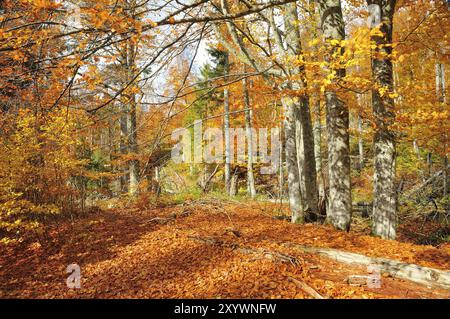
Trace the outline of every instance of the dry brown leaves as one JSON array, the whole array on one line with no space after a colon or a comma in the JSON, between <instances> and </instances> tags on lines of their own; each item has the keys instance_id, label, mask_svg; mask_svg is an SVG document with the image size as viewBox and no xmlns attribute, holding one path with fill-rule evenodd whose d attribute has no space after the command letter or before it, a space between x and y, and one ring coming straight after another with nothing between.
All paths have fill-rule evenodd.
<instances>
[{"instance_id":1,"label":"dry brown leaves","mask_svg":"<svg viewBox=\"0 0 450 319\"><path fill-rule=\"evenodd\" d=\"M306 293L295 284L295 280L301 281L326 298L360 298L449 297L448 294L392 278L384 278L381 290L350 286L345 280L349 275L365 275L367 269L340 264L320 257L291 251L279 243L288 241L306 245L331 247L378 257L385 257L442 269L450 269L449 249L387 241L354 233L337 232L326 226L312 225L294 225L270 217L276 209L274 204L248 203L187 203L181 206L155 209L146 211L130 210L101 212L71 224L67 222L53 225L49 230L50 238L41 244L28 242L14 247L0 248L0 297L39 298L47 297L52 298L311 298L311 294ZM73 290L66 288L66 266L74 262L81 266L82 288ZM205 243L191 238L214 238L221 245ZM295 259L297 263L287 262L278 256L289 256Z\"/></svg>"}]
</instances>

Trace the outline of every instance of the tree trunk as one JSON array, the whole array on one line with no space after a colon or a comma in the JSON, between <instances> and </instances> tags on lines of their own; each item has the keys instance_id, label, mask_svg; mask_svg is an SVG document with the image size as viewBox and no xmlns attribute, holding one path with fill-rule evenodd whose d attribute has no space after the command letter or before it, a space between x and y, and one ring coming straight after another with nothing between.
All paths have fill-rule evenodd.
<instances>
[{"instance_id":1,"label":"tree trunk","mask_svg":"<svg viewBox=\"0 0 450 319\"><path fill-rule=\"evenodd\" d=\"M157 196L159 196L161 192L160 175L160 170L159 166L156 166L154 170L154 177L155 187L154 191Z\"/></svg>"},{"instance_id":2,"label":"tree trunk","mask_svg":"<svg viewBox=\"0 0 450 319\"><path fill-rule=\"evenodd\" d=\"M444 65L441 63L436 63L436 93L438 100L441 104L445 102L445 94L446 96L445 89L445 72Z\"/></svg>"},{"instance_id":3,"label":"tree trunk","mask_svg":"<svg viewBox=\"0 0 450 319\"><path fill-rule=\"evenodd\" d=\"M328 160L329 182L329 205L327 213L327 218L329 222L333 224L335 228L348 231L350 228L352 209L351 194L349 144L349 113L347 105L340 98L336 92L331 90L327 89L325 93L326 110L328 141ZM321 27L326 41L333 40L341 41L345 39L345 35L344 24L340 0L319 0L319 10L322 23ZM342 55L343 51L339 44L336 46L328 42L330 47L327 59L331 61L330 57L336 52ZM336 72L336 80L338 81L345 76L345 69L340 68L332 70Z\"/></svg>"},{"instance_id":4,"label":"tree trunk","mask_svg":"<svg viewBox=\"0 0 450 319\"><path fill-rule=\"evenodd\" d=\"M300 191L300 184L299 167L297 159L296 133L295 124L295 107L294 100L288 97L285 97L281 100L285 109L285 149L286 163L288 175L287 177L289 196L289 200L293 223L303 223L305 220L303 213L304 213L302 198Z\"/></svg>"},{"instance_id":5,"label":"tree trunk","mask_svg":"<svg viewBox=\"0 0 450 319\"><path fill-rule=\"evenodd\" d=\"M321 110L320 99L321 98L317 97L317 101L315 101L314 112L315 119L314 124L314 143L315 151L314 149L316 164L316 172L318 180L318 193L320 199L325 197L325 183L323 174L322 153L322 135L321 114Z\"/></svg>"},{"instance_id":6,"label":"tree trunk","mask_svg":"<svg viewBox=\"0 0 450 319\"><path fill-rule=\"evenodd\" d=\"M124 156L128 154L128 143L127 139L128 135L128 110L126 105L121 105L121 114L119 122L120 122L120 153ZM120 192L124 193L128 192L128 173L125 165L121 164L120 187Z\"/></svg>"},{"instance_id":7,"label":"tree trunk","mask_svg":"<svg viewBox=\"0 0 450 319\"><path fill-rule=\"evenodd\" d=\"M315 82L313 85L313 90L314 94L313 98L314 102L314 124L313 128L314 136L314 148L315 155L318 192L320 202L324 201L326 196L325 191L325 180L323 172L322 147L322 125L321 121L322 117L321 98L320 84ZM312 32L313 38L319 38L320 36L318 31L321 27L320 17L317 15L315 23L317 23L317 28L313 28ZM318 12L318 7L316 4L315 0L308 1L309 6L313 8L314 13ZM319 58L316 54L312 58L313 62L319 62ZM319 45L313 45L312 49L316 51L319 50Z\"/></svg>"},{"instance_id":8,"label":"tree trunk","mask_svg":"<svg viewBox=\"0 0 450 319\"><path fill-rule=\"evenodd\" d=\"M227 194L230 194L230 189L231 167L231 155L232 157L231 150L230 132L229 101L229 91L228 87L225 87L224 92L224 132L225 136L224 141L225 139L225 164L224 171L225 183L225 187ZM225 53L224 69L225 77L229 74L229 60L228 53Z\"/></svg>"},{"instance_id":9,"label":"tree trunk","mask_svg":"<svg viewBox=\"0 0 450 319\"><path fill-rule=\"evenodd\" d=\"M374 146L374 179L373 234L381 237L385 239L396 239L397 211L397 196L395 184L396 168L395 164L396 160L396 155L395 136L391 126L394 122L395 118L394 107L394 101L388 93L393 92L393 76L392 63L389 57L392 52L392 41L393 19L396 0L368 0L367 3L380 10L374 10L381 15L378 19L374 19L371 21L381 21L380 29L382 36L374 35L370 39L376 44L376 48L372 55L372 70L375 86L372 92L372 106L375 119ZM386 94L380 94L380 90L387 90ZM372 28L378 27L372 24Z\"/></svg>"},{"instance_id":10,"label":"tree trunk","mask_svg":"<svg viewBox=\"0 0 450 319\"><path fill-rule=\"evenodd\" d=\"M231 177L230 184L230 188L229 195L232 196L236 196L238 193L238 177L239 177L237 169L236 169Z\"/></svg>"},{"instance_id":11,"label":"tree trunk","mask_svg":"<svg viewBox=\"0 0 450 319\"><path fill-rule=\"evenodd\" d=\"M286 138L286 158L288 173L288 178L289 194L292 212L292 222L299 222L316 220L318 215L318 206L316 172L316 167L314 149L314 140L309 105L309 98L306 91L298 95L283 98L283 103L287 113L285 130ZM296 3L291 3L286 5L286 10L284 18L286 42L288 48L287 52L291 58L302 56L302 51L300 33L298 22L298 15ZM294 81L288 80L285 84L286 88L295 91L305 90L307 86L305 66L301 65L295 65L288 70L290 76L297 77L300 79Z\"/></svg>"},{"instance_id":12,"label":"tree trunk","mask_svg":"<svg viewBox=\"0 0 450 319\"><path fill-rule=\"evenodd\" d=\"M422 160L420 152L420 149L417 143L417 141L415 138L413 141L413 149L416 154L418 160L420 161Z\"/></svg>"},{"instance_id":13,"label":"tree trunk","mask_svg":"<svg viewBox=\"0 0 450 319\"><path fill-rule=\"evenodd\" d=\"M137 130L136 107L136 103L132 102L130 106L130 116L129 118L130 122L129 145L129 149L133 156L137 156L138 152L137 137ZM130 176L129 181L129 191L130 195L134 195L138 192L139 176L139 161L136 159L131 159L129 165L129 172Z\"/></svg>"},{"instance_id":14,"label":"tree trunk","mask_svg":"<svg viewBox=\"0 0 450 319\"><path fill-rule=\"evenodd\" d=\"M446 105L446 92L445 75L445 71L443 63L436 63L436 92L438 101L445 107ZM443 197L446 197L448 193L448 168L447 145L447 132L442 133L442 143L444 152L443 161L444 182L443 183ZM440 125L444 126L444 122Z\"/></svg>"},{"instance_id":15,"label":"tree trunk","mask_svg":"<svg viewBox=\"0 0 450 319\"><path fill-rule=\"evenodd\" d=\"M363 133L364 135L363 123L362 118L360 114L358 114L358 142L359 162L358 169L361 170L364 168L364 146Z\"/></svg>"},{"instance_id":16,"label":"tree trunk","mask_svg":"<svg viewBox=\"0 0 450 319\"><path fill-rule=\"evenodd\" d=\"M448 165L449 165L447 156L444 156L443 161L443 197L447 197L448 193Z\"/></svg>"},{"instance_id":17,"label":"tree trunk","mask_svg":"<svg viewBox=\"0 0 450 319\"><path fill-rule=\"evenodd\" d=\"M256 192L254 175L253 162L254 161L253 156L254 149L253 140L253 135L252 128L253 130L252 119L252 112L250 109L250 101L247 83L247 79L245 77L242 83L243 87L244 97L245 119L246 127L247 151L248 155L247 156L247 171L248 195L252 198L256 197ZM244 71L245 74L245 68Z\"/></svg>"},{"instance_id":18,"label":"tree trunk","mask_svg":"<svg viewBox=\"0 0 450 319\"><path fill-rule=\"evenodd\" d=\"M131 92L129 101L130 107L129 105L128 128L129 129L128 136L128 149L132 156L136 157L138 152L137 135L137 107L136 94ZM139 163L137 159L131 159L129 162L129 194L133 196L137 193L138 189L139 179ZM127 83L133 80L136 68L136 47L131 41L127 46L127 54L126 58L127 70Z\"/></svg>"},{"instance_id":19,"label":"tree trunk","mask_svg":"<svg viewBox=\"0 0 450 319\"><path fill-rule=\"evenodd\" d=\"M317 181L315 157L314 136L309 106L309 99L307 95L300 97L298 106L295 111L298 112L296 127L297 155L299 168L301 193L303 197L304 208L307 222L316 221L318 218L318 200Z\"/></svg>"},{"instance_id":20,"label":"tree trunk","mask_svg":"<svg viewBox=\"0 0 450 319\"><path fill-rule=\"evenodd\" d=\"M284 152L283 140L282 136L284 128L283 129L283 124L281 121L280 125L280 129L279 134L280 134L279 138L280 142L279 155L279 169L278 184L279 190L278 194L280 202L281 204L283 200L284 176L283 161L283 150Z\"/></svg>"}]
</instances>

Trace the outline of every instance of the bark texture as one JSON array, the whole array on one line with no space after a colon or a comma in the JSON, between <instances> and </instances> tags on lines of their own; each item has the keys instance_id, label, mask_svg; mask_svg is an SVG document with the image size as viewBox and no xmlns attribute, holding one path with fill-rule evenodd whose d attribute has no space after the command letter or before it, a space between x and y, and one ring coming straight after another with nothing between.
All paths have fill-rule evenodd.
<instances>
[{"instance_id":1,"label":"bark texture","mask_svg":"<svg viewBox=\"0 0 450 319\"><path fill-rule=\"evenodd\" d=\"M296 133L295 124L295 105L293 100L285 96L282 101L286 113L285 116L285 153L286 159L289 200L293 223L302 223L305 219L303 214L304 210L301 192L300 191L300 181L299 168L297 158Z\"/></svg>"},{"instance_id":2,"label":"bark texture","mask_svg":"<svg viewBox=\"0 0 450 319\"><path fill-rule=\"evenodd\" d=\"M295 65L288 69L290 78L295 78L295 80L288 80L285 84L286 88L295 92L299 92L283 99L283 103L287 113L285 130L286 138L286 158L288 173L288 180L289 194L292 212L292 222L312 221L317 219L318 213L318 201L314 147L314 136L312 126L309 103L309 97L305 91L307 86L305 68L301 65ZM300 33L298 22L298 15L296 3L286 4L286 12L284 17L285 31L285 36L288 56L293 57L299 57L302 53ZM299 186L299 190L295 189Z\"/></svg>"},{"instance_id":3,"label":"bark texture","mask_svg":"<svg viewBox=\"0 0 450 319\"><path fill-rule=\"evenodd\" d=\"M247 79L245 77L242 84L243 86L244 98L245 118L246 128L247 150L247 173L248 193L252 199L256 196L255 180L254 176L253 161L254 161L253 156L254 149L253 140L253 136L252 127L253 129L252 120L252 112L250 108L250 98L249 96Z\"/></svg>"},{"instance_id":4,"label":"bark texture","mask_svg":"<svg viewBox=\"0 0 450 319\"><path fill-rule=\"evenodd\" d=\"M119 120L120 132L120 138L119 149L121 154L124 155L128 154L128 143L127 139L128 135L128 109L126 105L121 105L121 115ZM127 168L122 164L120 168L121 173L120 178L120 191L123 193L128 192L128 183L129 177Z\"/></svg>"},{"instance_id":5,"label":"bark texture","mask_svg":"<svg viewBox=\"0 0 450 319\"><path fill-rule=\"evenodd\" d=\"M364 146L363 133L364 135L363 123L361 115L358 115L358 120L357 118L358 124L357 122L358 128L358 154L359 160L358 169L361 170L364 168Z\"/></svg>"},{"instance_id":6,"label":"bark texture","mask_svg":"<svg viewBox=\"0 0 450 319\"><path fill-rule=\"evenodd\" d=\"M378 35L372 36L371 40L376 44L376 48L372 54L372 70L375 87L372 91L372 105L375 121L374 144L374 181L373 234L381 237L385 239L396 239L397 211L397 195L395 183L396 169L396 156L395 135L391 128L395 118L394 107L394 101L388 93L393 91L393 70L390 58L392 51L392 41L393 19L396 0L367 0L368 5L378 5L381 16L379 20L382 23L378 26L372 24L372 28L379 27L382 35ZM387 93L381 94L384 90Z\"/></svg>"},{"instance_id":7,"label":"bark texture","mask_svg":"<svg viewBox=\"0 0 450 319\"><path fill-rule=\"evenodd\" d=\"M328 140L328 161L329 183L329 206L327 212L327 219L335 228L348 231L350 227L352 211L351 194L349 144L349 113L347 105L338 95L336 91L328 89L325 92L326 113ZM328 41L333 40L341 41L345 39L344 23L342 13L341 0L318 0L321 19L321 26L323 34L329 48L327 59L332 62L330 58L336 52L342 55L343 51L339 45L333 45ZM336 73L336 82L345 77L345 69L332 67L331 71Z\"/></svg>"},{"instance_id":8,"label":"bark texture","mask_svg":"<svg viewBox=\"0 0 450 319\"><path fill-rule=\"evenodd\" d=\"M321 199L325 198L325 184L323 172L322 149L322 128L321 119L322 115L320 101L319 96L315 102L314 109L314 118L315 116L313 131L314 129L314 144L315 150L314 148L316 164L316 169L318 188L318 194Z\"/></svg>"},{"instance_id":9,"label":"bark texture","mask_svg":"<svg viewBox=\"0 0 450 319\"><path fill-rule=\"evenodd\" d=\"M444 64L440 63L436 63L436 90L437 98L439 102L444 109L446 106L446 92L445 71ZM444 152L443 161L442 159L444 176L443 187L443 197L446 197L448 193L448 168L447 145L448 145L447 138L447 131L442 136L442 143ZM445 125L442 122L441 125Z\"/></svg>"},{"instance_id":10,"label":"bark texture","mask_svg":"<svg viewBox=\"0 0 450 319\"><path fill-rule=\"evenodd\" d=\"M137 98L135 93L132 93L130 97L129 116L129 121L128 125L129 129L128 141L129 151L131 153L135 156L138 154L137 133ZM129 162L129 191L130 195L134 195L138 192L139 178L139 161L136 159L131 159ZM136 71L136 48L134 44L130 44L128 48L127 61L128 81L131 81Z\"/></svg>"},{"instance_id":11,"label":"bark texture","mask_svg":"<svg viewBox=\"0 0 450 319\"><path fill-rule=\"evenodd\" d=\"M225 165L224 169L225 181L226 192L230 195L231 171L231 156L232 156L231 152L230 129L230 118L229 114L230 110L229 107L229 91L228 87L225 87L224 92L224 132L225 138L224 136L225 146ZM224 64L224 74L226 77L229 73L229 60L228 53L225 53Z\"/></svg>"}]
</instances>

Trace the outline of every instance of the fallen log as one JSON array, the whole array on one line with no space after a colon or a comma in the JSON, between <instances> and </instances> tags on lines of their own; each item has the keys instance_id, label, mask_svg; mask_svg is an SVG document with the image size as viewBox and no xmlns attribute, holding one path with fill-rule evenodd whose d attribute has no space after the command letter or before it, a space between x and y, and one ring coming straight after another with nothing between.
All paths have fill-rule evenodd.
<instances>
[{"instance_id":1,"label":"fallen log","mask_svg":"<svg viewBox=\"0 0 450 319\"><path fill-rule=\"evenodd\" d=\"M315 290L311 287L305 283L296 279L292 277L288 276L287 279L291 282L292 282L303 291L315 299L328 299L321 295Z\"/></svg>"},{"instance_id":2,"label":"fallen log","mask_svg":"<svg viewBox=\"0 0 450 319\"><path fill-rule=\"evenodd\" d=\"M365 266L374 265L378 266L381 272L390 274L393 277L408 280L417 283L432 287L442 288L446 290L450 291L450 271L445 271L402 262L385 258L369 257L364 255L328 248L323 248L306 246L290 243L283 243L284 246L293 248L305 252L320 255L334 260L341 263L363 265Z\"/></svg>"}]
</instances>

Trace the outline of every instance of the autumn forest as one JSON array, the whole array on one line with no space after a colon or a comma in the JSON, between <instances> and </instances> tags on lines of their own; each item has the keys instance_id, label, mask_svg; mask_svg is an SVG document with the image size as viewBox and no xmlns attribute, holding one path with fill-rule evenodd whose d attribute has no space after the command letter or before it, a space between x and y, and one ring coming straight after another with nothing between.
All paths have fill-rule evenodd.
<instances>
[{"instance_id":1,"label":"autumn forest","mask_svg":"<svg viewBox=\"0 0 450 319\"><path fill-rule=\"evenodd\" d=\"M215 299L331 299L450 298L450 195L448 186L450 113L450 1L441 0L0 0L0 298ZM178 311L197 311L196 307Z\"/></svg>"}]
</instances>

